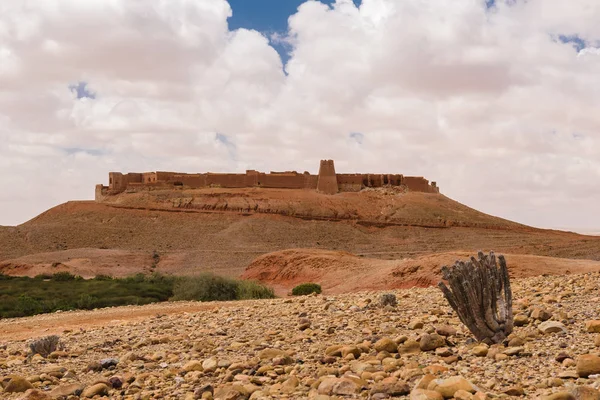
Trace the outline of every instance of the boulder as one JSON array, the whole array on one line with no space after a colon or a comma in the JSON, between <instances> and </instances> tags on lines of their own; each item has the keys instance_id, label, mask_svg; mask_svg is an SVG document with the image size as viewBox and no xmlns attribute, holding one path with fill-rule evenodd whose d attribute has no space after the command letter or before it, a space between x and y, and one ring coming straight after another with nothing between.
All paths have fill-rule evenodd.
<instances>
[{"instance_id":1,"label":"boulder","mask_svg":"<svg viewBox=\"0 0 600 400\"><path fill-rule=\"evenodd\" d=\"M106 384L102 383L98 383L84 389L81 395L81 397L86 398L92 398L95 396L104 396L108 395L109 388Z\"/></svg>"},{"instance_id":2,"label":"boulder","mask_svg":"<svg viewBox=\"0 0 600 400\"><path fill-rule=\"evenodd\" d=\"M394 353L398 352L398 347L396 343L392 339L388 338L380 338L374 345L374 349L379 352L384 351L386 351L390 353Z\"/></svg>"},{"instance_id":3,"label":"boulder","mask_svg":"<svg viewBox=\"0 0 600 400\"><path fill-rule=\"evenodd\" d=\"M421 337L420 344L420 349L423 351L429 351L437 349L437 348L446 346L445 338L435 333L433 334L426 334Z\"/></svg>"},{"instance_id":4,"label":"boulder","mask_svg":"<svg viewBox=\"0 0 600 400\"><path fill-rule=\"evenodd\" d=\"M16 393L25 392L28 390L33 388L33 386L28 380L23 377L15 375L16 376L12 376L8 383L4 388L4 391L8 393Z\"/></svg>"},{"instance_id":5,"label":"boulder","mask_svg":"<svg viewBox=\"0 0 600 400\"><path fill-rule=\"evenodd\" d=\"M600 333L600 320L590 320L585 322L585 328L587 332L592 333Z\"/></svg>"},{"instance_id":6,"label":"boulder","mask_svg":"<svg viewBox=\"0 0 600 400\"><path fill-rule=\"evenodd\" d=\"M54 399L47 394L39 390L35 389L30 389L25 392L23 396L18 399L19 400L52 400Z\"/></svg>"},{"instance_id":7,"label":"boulder","mask_svg":"<svg viewBox=\"0 0 600 400\"><path fill-rule=\"evenodd\" d=\"M539 324L538 329L541 332L545 334L560 332L564 332L566 333L567 331L565 327L561 322L555 321L547 321Z\"/></svg>"},{"instance_id":8,"label":"boulder","mask_svg":"<svg viewBox=\"0 0 600 400\"><path fill-rule=\"evenodd\" d=\"M445 398L452 398L457 391L462 390L471 393L475 393L476 390L472 383L465 379L459 376L456 376L445 379L437 379L430 382L428 386L428 390L434 390L438 392Z\"/></svg>"},{"instance_id":9,"label":"boulder","mask_svg":"<svg viewBox=\"0 0 600 400\"><path fill-rule=\"evenodd\" d=\"M596 355L589 354L583 355L578 357L576 366L576 370L579 377L583 377L586 378L590 375L596 374L600 374L600 357Z\"/></svg>"}]
</instances>

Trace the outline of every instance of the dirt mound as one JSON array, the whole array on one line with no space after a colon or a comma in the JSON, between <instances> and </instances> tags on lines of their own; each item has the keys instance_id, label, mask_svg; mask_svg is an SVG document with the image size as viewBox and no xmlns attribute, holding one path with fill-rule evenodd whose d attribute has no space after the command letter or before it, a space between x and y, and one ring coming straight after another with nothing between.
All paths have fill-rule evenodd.
<instances>
[{"instance_id":1,"label":"dirt mound","mask_svg":"<svg viewBox=\"0 0 600 400\"><path fill-rule=\"evenodd\" d=\"M309 249L293 249L262 255L250 264L242 276L243 278L257 280L272 286L282 295L298 284L306 282L315 282L320 284L327 293L343 293L364 290L382 290L415 287L425 287L437 284L440 279L440 266L453 264L457 260L467 260L473 253L463 252L448 252L398 260L382 260L360 257L346 252ZM505 254L511 277L520 278L547 274L554 275L600 271L600 261L574 260L527 255Z\"/></svg>"},{"instance_id":2,"label":"dirt mound","mask_svg":"<svg viewBox=\"0 0 600 400\"><path fill-rule=\"evenodd\" d=\"M192 274L207 271L229 276L239 276L257 256L287 249L306 248L345 252L380 260L414 259L421 256L458 251L473 253L480 249L490 249L509 254L527 254L563 258L600 260L600 237L531 228L480 213L438 194L414 193L392 194L377 190L326 196L309 191L269 190L250 189L246 190L204 189L206 190L134 193L113 197L114 204L79 201L62 204L17 227L0 227L0 272L32 275L55 272L61 268L86 276L101 274L120 276L152 271L170 274ZM242 200L249 204L262 203L256 210L248 212L232 205ZM209 209L202 209L201 204L219 204ZM351 218L342 218L343 215L355 215Z\"/></svg>"}]
</instances>

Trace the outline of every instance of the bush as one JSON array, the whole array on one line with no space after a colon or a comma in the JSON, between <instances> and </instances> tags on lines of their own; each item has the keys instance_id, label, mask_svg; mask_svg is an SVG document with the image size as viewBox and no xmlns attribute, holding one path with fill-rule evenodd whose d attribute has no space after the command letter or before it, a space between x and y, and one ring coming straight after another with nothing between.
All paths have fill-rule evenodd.
<instances>
[{"instance_id":1,"label":"bush","mask_svg":"<svg viewBox=\"0 0 600 400\"><path fill-rule=\"evenodd\" d=\"M100 281L109 281L113 280L113 277L109 275L103 274L99 274L94 277L95 280Z\"/></svg>"},{"instance_id":2,"label":"bush","mask_svg":"<svg viewBox=\"0 0 600 400\"><path fill-rule=\"evenodd\" d=\"M170 300L186 300L209 301L220 301L235 300L237 297L237 284L234 280L222 277L212 274L206 273L198 276L181 278L176 281L173 288L174 297Z\"/></svg>"},{"instance_id":3,"label":"bush","mask_svg":"<svg viewBox=\"0 0 600 400\"><path fill-rule=\"evenodd\" d=\"M307 295L313 293L321 294L322 290L320 285L315 283L304 283L297 286L292 289L292 295L296 296L301 295Z\"/></svg>"},{"instance_id":4,"label":"bush","mask_svg":"<svg viewBox=\"0 0 600 400\"><path fill-rule=\"evenodd\" d=\"M250 299L264 299L275 298L275 295L273 289L254 281L249 281L239 280L237 288L237 299L241 300Z\"/></svg>"},{"instance_id":5,"label":"bush","mask_svg":"<svg viewBox=\"0 0 600 400\"><path fill-rule=\"evenodd\" d=\"M173 290L174 295L170 300L223 301L274 298L275 296L273 290L257 282L231 279L208 273L193 277L177 278L174 285Z\"/></svg>"},{"instance_id":6,"label":"bush","mask_svg":"<svg viewBox=\"0 0 600 400\"><path fill-rule=\"evenodd\" d=\"M59 282L68 281L72 281L76 279L76 276L68 272L58 272L54 274L53 274L51 279L55 281L61 281Z\"/></svg>"}]
</instances>

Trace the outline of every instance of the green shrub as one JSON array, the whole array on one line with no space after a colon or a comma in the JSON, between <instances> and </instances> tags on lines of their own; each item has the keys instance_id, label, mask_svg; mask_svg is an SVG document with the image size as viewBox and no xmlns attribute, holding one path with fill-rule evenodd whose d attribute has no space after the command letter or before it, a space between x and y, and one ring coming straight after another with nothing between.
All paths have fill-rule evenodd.
<instances>
[{"instance_id":1,"label":"green shrub","mask_svg":"<svg viewBox=\"0 0 600 400\"><path fill-rule=\"evenodd\" d=\"M26 295L20 295L17 300L16 309L15 311L21 316L25 316L37 314L41 313L46 311L42 303L31 297Z\"/></svg>"},{"instance_id":2,"label":"green shrub","mask_svg":"<svg viewBox=\"0 0 600 400\"><path fill-rule=\"evenodd\" d=\"M39 280L45 280L52 279L52 275L45 273L41 274L39 274L34 277L34 279Z\"/></svg>"},{"instance_id":3,"label":"green shrub","mask_svg":"<svg viewBox=\"0 0 600 400\"><path fill-rule=\"evenodd\" d=\"M235 300L237 297L237 283L233 280L212 274L206 273L198 276L181 278L176 281L173 288L173 298L170 300L186 300L209 301L220 301Z\"/></svg>"},{"instance_id":4,"label":"green shrub","mask_svg":"<svg viewBox=\"0 0 600 400\"><path fill-rule=\"evenodd\" d=\"M275 295L273 289L254 281L241 280L237 282L237 299L241 300L250 299L264 299L275 298Z\"/></svg>"},{"instance_id":5,"label":"green shrub","mask_svg":"<svg viewBox=\"0 0 600 400\"><path fill-rule=\"evenodd\" d=\"M303 295L307 295L313 293L321 294L322 290L320 285L315 283L304 283L299 285L298 285L292 289L292 295L296 296Z\"/></svg>"},{"instance_id":6,"label":"green shrub","mask_svg":"<svg viewBox=\"0 0 600 400\"><path fill-rule=\"evenodd\" d=\"M109 275L103 274L99 274L94 277L95 280L100 281L109 281L113 280L113 277Z\"/></svg>"},{"instance_id":7,"label":"green shrub","mask_svg":"<svg viewBox=\"0 0 600 400\"><path fill-rule=\"evenodd\" d=\"M76 276L70 273L65 271L66 272L58 272L53 274L51 279L55 281L63 282L66 281L72 281L76 279Z\"/></svg>"}]
</instances>

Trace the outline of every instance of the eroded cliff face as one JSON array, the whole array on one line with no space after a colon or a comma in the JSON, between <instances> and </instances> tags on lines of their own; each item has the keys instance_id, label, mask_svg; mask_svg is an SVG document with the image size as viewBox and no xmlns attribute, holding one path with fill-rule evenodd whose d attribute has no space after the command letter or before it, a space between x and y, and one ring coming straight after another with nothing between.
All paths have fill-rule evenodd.
<instances>
[{"instance_id":1,"label":"eroded cliff face","mask_svg":"<svg viewBox=\"0 0 600 400\"><path fill-rule=\"evenodd\" d=\"M402 187L384 187L352 193L339 193L333 196L307 190L269 189L248 188L244 189L230 189L152 190L128 192L104 198L101 203L116 207L139 209L199 212L229 212L247 214L276 214L304 219L327 220L350 220L366 225L386 226L391 225L401 225L431 227L472 227L506 229L525 228L522 225L473 210L438 193L411 192Z\"/></svg>"}]
</instances>

